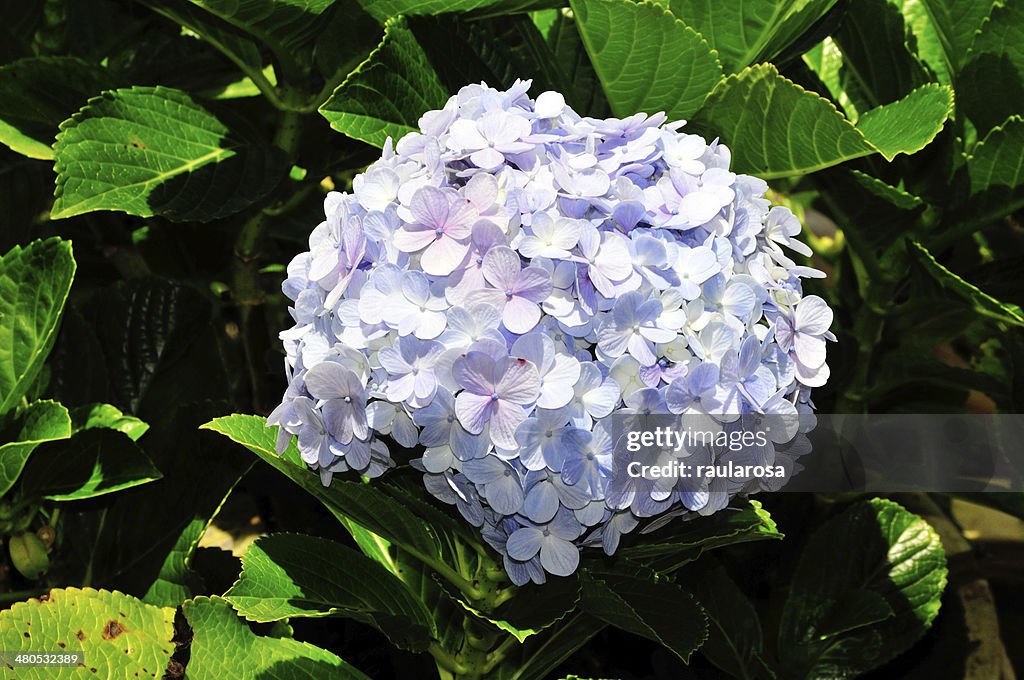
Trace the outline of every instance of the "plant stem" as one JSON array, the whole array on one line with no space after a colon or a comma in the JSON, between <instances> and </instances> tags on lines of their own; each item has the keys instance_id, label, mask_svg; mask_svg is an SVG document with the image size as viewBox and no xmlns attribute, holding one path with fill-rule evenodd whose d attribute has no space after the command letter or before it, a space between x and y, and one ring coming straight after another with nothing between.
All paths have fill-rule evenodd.
<instances>
[{"instance_id":1,"label":"plant stem","mask_svg":"<svg viewBox=\"0 0 1024 680\"><path fill-rule=\"evenodd\" d=\"M431 643L427 650L434 659L439 669L446 671L453 676L460 676L469 670L457 661L452 655L440 646L440 644L435 641Z\"/></svg>"},{"instance_id":2,"label":"plant stem","mask_svg":"<svg viewBox=\"0 0 1024 680\"><path fill-rule=\"evenodd\" d=\"M502 663L509 653L511 651L521 644L518 639L510 635L487 655L487 661L483 669L484 676L489 675L496 667Z\"/></svg>"},{"instance_id":3,"label":"plant stem","mask_svg":"<svg viewBox=\"0 0 1024 680\"><path fill-rule=\"evenodd\" d=\"M32 598L36 598L47 593L49 589L43 588L32 589L19 591L13 591L0 594L0 604L5 604L23 601Z\"/></svg>"}]
</instances>

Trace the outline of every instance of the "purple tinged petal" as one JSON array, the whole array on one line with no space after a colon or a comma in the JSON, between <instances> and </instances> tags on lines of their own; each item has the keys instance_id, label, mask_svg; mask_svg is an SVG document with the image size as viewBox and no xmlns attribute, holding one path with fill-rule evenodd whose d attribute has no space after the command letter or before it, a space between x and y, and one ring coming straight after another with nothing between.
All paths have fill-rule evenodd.
<instances>
[{"instance_id":1,"label":"purple tinged petal","mask_svg":"<svg viewBox=\"0 0 1024 680\"><path fill-rule=\"evenodd\" d=\"M443 228L449 216L449 207L450 203L448 194L443 190L433 187L423 187L414 194L410 204L409 209L418 224L431 229Z\"/></svg>"},{"instance_id":2,"label":"purple tinged petal","mask_svg":"<svg viewBox=\"0 0 1024 680\"><path fill-rule=\"evenodd\" d=\"M540 549L540 555L541 563L545 570L555 576L569 576L575 572L578 567L580 558L579 549L571 542L549 536L544 541Z\"/></svg>"},{"instance_id":3,"label":"purple tinged petal","mask_svg":"<svg viewBox=\"0 0 1024 680\"><path fill-rule=\"evenodd\" d=\"M521 270L516 278L512 291L516 297L521 297L536 303L544 301L551 293L553 289L550 273L539 267L532 266Z\"/></svg>"},{"instance_id":4,"label":"purple tinged petal","mask_svg":"<svg viewBox=\"0 0 1024 680\"><path fill-rule=\"evenodd\" d=\"M494 359L485 353L477 351L472 351L454 361L452 372L457 383L471 393L488 397L495 392L500 374L497 372Z\"/></svg>"},{"instance_id":5,"label":"purple tinged petal","mask_svg":"<svg viewBox=\"0 0 1024 680\"><path fill-rule=\"evenodd\" d=\"M356 397L361 395L364 389L364 385L353 371L333 362L323 362L311 368L305 375L305 386L312 396L318 399L342 399L350 396L354 401Z\"/></svg>"},{"instance_id":6,"label":"purple tinged petal","mask_svg":"<svg viewBox=\"0 0 1024 680\"><path fill-rule=\"evenodd\" d=\"M523 491L517 475L511 474L487 485L485 491L489 503L496 511L506 515L514 514L520 510L524 499Z\"/></svg>"},{"instance_id":7,"label":"purple tinged petal","mask_svg":"<svg viewBox=\"0 0 1024 680\"><path fill-rule=\"evenodd\" d=\"M522 561L528 560L532 558L539 552L544 541L544 536L542 530L532 527L524 527L517 530L510 535L506 544L506 550L509 556L515 559Z\"/></svg>"},{"instance_id":8,"label":"purple tinged petal","mask_svg":"<svg viewBox=\"0 0 1024 680\"><path fill-rule=\"evenodd\" d=\"M517 277L522 268L518 254L508 246L495 246L488 251L484 258L482 270L486 280L500 292L513 291L517 283Z\"/></svg>"},{"instance_id":9,"label":"purple tinged petal","mask_svg":"<svg viewBox=\"0 0 1024 680\"><path fill-rule=\"evenodd\" d=\"M550 521L555 515L559 507L558 493L551 482L543 481L534 485L526 494L522 507L521 512L532 521L542 523Z\"/></svg>"},{"instance_id":10,"label":"purple tinged petal","mask_svg":"<svg viewBox=\"0 0 1024 680\"><path fill-rule=\"evenodd\" d=\"M478 434L482 432L485 425L495 411L495 403L489 395L478 395L463 390L456 398L456 415L462 426L471 434Z\"/></svg>"},{"instance_id":11,"label":"purple tinged petal","mask_svg":"<svg viewBox=\"0 0 1024 680\"><path fill-rule=\"evenodd\" d=\"M540 382L536 366L527 360L519 359L505 358L499 368L500 376L495 389L501 400L523 405L529 404L535 401L540 392Z\"/></svg>"}]
</instances>

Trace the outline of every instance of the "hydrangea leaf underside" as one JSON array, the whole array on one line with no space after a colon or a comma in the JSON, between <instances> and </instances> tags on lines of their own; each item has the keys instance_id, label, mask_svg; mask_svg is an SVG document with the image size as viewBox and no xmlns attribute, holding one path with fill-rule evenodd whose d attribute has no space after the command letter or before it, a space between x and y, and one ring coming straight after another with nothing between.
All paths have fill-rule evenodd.
<instances>
[{"instance_id":1,"label":"hydrangea leaf underside","mask_svg":"<svg viewBox=\"0 0 1024 680\"><path fill-rule=\"evenodd\" d=\"M25 247L16 246L0 259L0 416L10 410L29 391L53 345L76 268L70 242L52 238L44 241L36 241Z\"/></svg>"},{"instance_id":2,"label":"hydrangea leaf underside","mask_svg":"<svg viewBox=\"0 0 1024 680\"><path fill-rule=\"evenodd\" d=\"M417 121L424 112L442 106L449 96L403 18L388 20L383 40L364 62L339 86L319 110L334 129L350 137L380 147L389 136L395 141L415 129Z\"/></svg>"},{"instance_id":3,"label":"hydrangea leaf underside","mask_svg":"<svg viewBox=\"0 0 1024 680\"><path fill-rule=\"evenodd\" d=\"M825 524L815 533L805 547L792 579L793 585L783 611L778 648L785 650L788 673L795 677L850 677L878 666L905 650L925 632L937 614L947 575L946 561L938 535L926 521L888 500L875 499L857 504Z\"/></svg>"},{"instance_id":4,"label":"hydrangea leaf underside","mask_svg":"<svg viewBox=\"0 0 1024 680\"><path fill-rule=\"evenodd\" d=\"M57 179L52 219L59 219L99 210L114 210L142 217L160 216L177 221L207 221L234 214L266 195L276 186L286 168L283 153L254 139L251 133L235 130L184 92L166 87L135 87L103 93L62 125L55 147Z\"/></svg>"},{"instance_id":5,"label":"hydrangea leaf underside","mask_svg":"<svg viewBox=\"0 0 1024 680\"><path fill-rule=\"evenodd\" d=\"M613 112L621 118L639 112L655 113L663 110L673 119L684 119L695 113L722 78L722 68L715 53L702 36L657 4L626 0L575 0L572 4L578 29Z\"/></svg>"},{"instance_id":6,"label":"hydrangea leaf underside","mask_svg":"<svg viewBox=\"0 0 1024 680\"><path fill-rule=\"evenodd\" d=\"M76 677L87 668L98 677L141 678L163 678L174 649L174 609L150 606L134 597L115 591L67 588L51 590L48 600L30 599L0 613L0 645L8 652L42 652L79 651L84 654L85 668L48 668L56 673L43 675L52 678Z\"/></svg>"},{"instance_id":7,"label":"hydrangea leaf underside","mask_svg":"<svg viewBox=\"0 0 1024 680\"><path fill-rule=\"evenodd\" d=\"M228 602L220 598L200 597L183 603L183 612L193 632L188 672L189 678L246 678L271 677L277 680L308 680L312 678L335 678L339 680L369 680L368 677L329 651L308 643L291 639L256 635L234 612Z\"/></svg>"},{"instance_id":8,"label":"hydrangea leaf underside","mask_svg":"<svg viewBox=\"0 0 1024 680\"><path fill-rule=\"evenodd\" d=\"M926 146L941 129L952 108L952 90L947 86L928 83L898 101L865 112L855 126L838 112L832 103L781 76L773 65L767 64L750 68L725 80L710 97L694 122L698 128L714 132L733 149L733 160L738 170L755 173L764 178L774 178L818 171L853 159L879 153L889 160L900 154L912 154Z\"/></svg>"},{"instance_id":9,"label":"hydrangea leaf underside","mask_svg":"<svg viewBox=\"0 0 1024 680\"><path fill-rule=\"evenodd\" d=\"M256 622L280 621L292 617L312 617L339 616L352 618L380 629L396 646L417 651L424 651L436 634L434 621L420 600L415 597L400 580L375 561L348 547L325 539L294 534L276 534L259 539L243 556L241 577L224 596L243 617Z\"/></svg>"}]
</instances>

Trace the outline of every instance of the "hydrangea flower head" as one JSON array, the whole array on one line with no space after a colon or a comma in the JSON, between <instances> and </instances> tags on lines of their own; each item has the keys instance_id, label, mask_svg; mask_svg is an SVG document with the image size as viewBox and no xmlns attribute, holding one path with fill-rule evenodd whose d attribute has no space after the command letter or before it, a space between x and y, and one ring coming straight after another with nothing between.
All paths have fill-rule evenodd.
<instances>
[{"instance_id":1,"label":"hydrangea flower head","mask_svg":"<svg viewBox=\"0 0 1024 680\"><path fill-rule=\"evenodd\" d=\"M803 295L802 280L824 274L790 260L790 251L809 256L794 213L765 199L765 182L729 171L730 151L716 140L709 142L660 114L601 120L578 115L555 91L528 98L529 81L519 81L504 93L482 84L464 87L442 110L424 113L418 130L385 145L381 158L354 179L352 194L332 192L325 201L325 219L310 235L309 250L292 260L283 287L295 325L282 333L289 388L267 423L281 427L280 448L296 434L302 459L328 484L336 471L378 477L394 465L387 443L423 451L412 464L423 472L425 488L441 502L454 506L503 557L508 576L517 584L573 573L584 546L597 545L612 555L623 536L656 515L710 514L726 506L731 496L775 488L759 479L633 479L617 476L612 418L660 413L695 416L724 432L744 427L748 418L810 414L810 389L827 381L826 346L833 314L822 297ZM774 432L768 445L745 451L720 451L708 446L651 454L704 462L752 459L793 469L805 447L792 445L799 427Z\"/></svg>"}]
</instances>

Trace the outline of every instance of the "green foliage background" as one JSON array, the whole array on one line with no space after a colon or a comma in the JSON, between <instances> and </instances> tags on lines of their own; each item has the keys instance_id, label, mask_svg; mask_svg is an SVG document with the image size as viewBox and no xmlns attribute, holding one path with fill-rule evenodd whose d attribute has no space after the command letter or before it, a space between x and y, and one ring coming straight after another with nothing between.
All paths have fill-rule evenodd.
<instances>
[{"instance_id":1,"label":"green foliage background","mask_svg":"<svg viewBox=\"0 0 1024 680\"><path fill-rule=\"evenodd\" d=\"M864 673L929 674L928 656L966 677L998 677L1012 662L999 639L1000 607L985 581L947 573L945 552L969 560L973 549L950 519L951 499L919 495L888 499L797 497L739 500L732 512L629 539L615 561L586 555L579 575L517 590L505 581L495 554L402 470L372 485L343 479L324 489L292 449L279 458L261 417L274 405L284 387L276 336L288 318L278 282L321 216L325 192L346 189L389 137L396 139L468 82L507 88L516 78L533 78L533 93L558 89L581 114L599 117L661 111L731 148L734 169L770 180L773 201L791 206L807 225L813 265L830 274L815 290L837 311L829 386L814 392L819 410L837 412L1020 412L1024 403L1024 247L1019 219L1024 202L1024 4L1011 0L644 0L42 0L0 3L0 528L6 549L0 574L0 650L83 650L87 666L110 677L340 677L543 678L582 672L627 677L849 677ZM252 513L265 534L241 558L199 545L216 517ZM77 670L6 668L17 677L63 677ZM1009 494L982 500L1021 517L1022 500Z\"/></svg>"}]
</instances>

